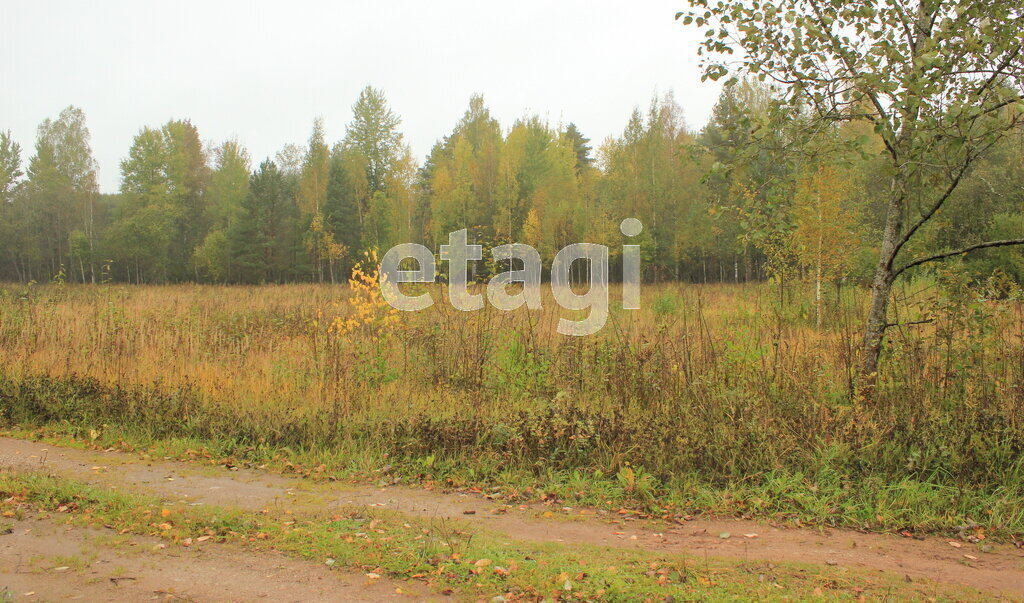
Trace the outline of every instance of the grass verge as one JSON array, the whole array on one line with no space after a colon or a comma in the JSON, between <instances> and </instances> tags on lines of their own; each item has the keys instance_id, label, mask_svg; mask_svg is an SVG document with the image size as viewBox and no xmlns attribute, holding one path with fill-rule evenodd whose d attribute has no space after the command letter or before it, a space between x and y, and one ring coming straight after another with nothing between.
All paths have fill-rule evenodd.
<instances>
[{"instance_id":1,"label":"grass verge","mask_svg":"<svg viewBox=\"0 0 1024 603\"><path fill-rule=\"evenodd\" d=\"M657 483L637 467L611 474L546 468L533 472L494 464L486 458L439 459L435 457L397 458L372 446L313 450L251 445L226 438L156 437L143 426L125 427L107 424L95 430L65 422L38 427L13 427L2 432L11 436L77 447L109 448L184 461L253 467L320 480L343 480L362 483L428 485L456 490L486 490L492 497L510 502L553 501L564 505L611 509L628 508L640 514L669 519L699 516L770 520L788 525L830 527L894 533L933 534L955 537L968 533L1001 542L1019 542L1024 534L1024 505L1015 485L989 491L974 491L907 479L890 483L880 478L863 481L856 486L826 470L813 475L780 471L715 486L695 476L680 476L671 483Z\"/></svg>"},{"instance_id":2,"label":"grass verge","mask_svg":"<svg viewBox=\"0 0 1024 603\"><path fill-rule=\"evenodd\" d=\"M907 583L895 576L791 564L750 563L609 549L578 545L566 546L515 542L454 524L440 525L380 510L354 509L329 517L245 512L229 508L182 506L140 494L120 492L36 473L0 473L0 513L13 518L31 509L67 519L70 523L103 525L120 532L156 536L178 546L208 546L210 542L239 544L252 550L272 549L339 568L344 567L365 572L369 581L381 577L421 582L437 592L465 599L500 596L507 600L612 601L635 600L649 601L801 598L824 600L869 597L908 599L969 600L984 598L979 592L919 582Z\"/></svg>"}]
</instances>

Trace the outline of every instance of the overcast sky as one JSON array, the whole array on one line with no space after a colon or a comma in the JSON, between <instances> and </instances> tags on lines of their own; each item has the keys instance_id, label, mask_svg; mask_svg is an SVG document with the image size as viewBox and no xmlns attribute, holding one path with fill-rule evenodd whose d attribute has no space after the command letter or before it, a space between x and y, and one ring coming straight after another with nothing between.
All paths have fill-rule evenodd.
<instances>
[{"instance_id":1,"label":"overcast sky","mask_svg":"<svg viewBox=\"0 0 1024 603\"><path fill-rule=\"evenodd\" d=\"M38 123L71 103L85 110L103 192L115 192L119 185L119 164L142 125L158 126L173 118L190 118L208 143L238 137L248 148L256 164L288 143L305 143L315 116L324 116L329 142L341 139L358 91L368 84L381 88L402 120L402 132L420 161L436 140L448 133L467 107L470 95L478 91L506 129L521 115L537 112L555 124L573 122L595 143L621 132L633 106L646 107L652 95L673 90L691 128L703 126L718 93L717 86L700 82L695 50L701 33L674 22L674 13L686 6L683 0L463 2L384 1L348 2L194 1L151 2L3 0L0 4L0 130L10 129L29 160Z\"/></svg>"}]
</instances>

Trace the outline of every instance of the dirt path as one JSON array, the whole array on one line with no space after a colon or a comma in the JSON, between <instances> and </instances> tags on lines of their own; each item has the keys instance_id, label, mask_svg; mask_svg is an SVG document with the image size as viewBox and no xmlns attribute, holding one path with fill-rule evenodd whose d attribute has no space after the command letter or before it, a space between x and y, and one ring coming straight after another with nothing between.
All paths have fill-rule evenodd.
<instances>
[{"instance_id":1,"label":"dirt path","mask_svg":"<svg viewBox=\"0 0 1024 603\"><path fill-rule=\"evenodd\" d=\"M111 529L71 527L38 515L7 521L13 531L0 537L0 595L29 600L142 601L146 600L181 601L248 601L262 599L277 601L375 601L405 598L395 588L417 597L421 585L383 580L369 580L362 574L334 570L271 553L256 553L225 544L205 543L188 548L165 546L159 539L117 534Z\"/></svg>"},{"instance_id":2,"label":"dirt path","mask_svg":"<svg viewBox=\"0 0 1024 603\"><path fill-rule=\"evenodd\" d=\"M315 483L257 471L235 470L170 461L143 460L138 455L116 452L89 452L0 437L0 464L35 468L105 486L142 488L172 499L257 510L278 505L327 513L338 507L367 506L390 509L422 517L452 519L507 535L510 539L541 542L584 543L613 547L642 548L666 553L779 562L800 562L894 573L911 580L922 579L977 588L995 594L1024 599L1024 552L1009 545L995 545L987 553L968 543L955 548L946 539L930 538L925 540L841 530L788 529L751 521L694 521L675 526L587 509L565 509L540 505L510 507L477 495L449 494L399 486L384 488Z\"/></svg>"}]
</instances>

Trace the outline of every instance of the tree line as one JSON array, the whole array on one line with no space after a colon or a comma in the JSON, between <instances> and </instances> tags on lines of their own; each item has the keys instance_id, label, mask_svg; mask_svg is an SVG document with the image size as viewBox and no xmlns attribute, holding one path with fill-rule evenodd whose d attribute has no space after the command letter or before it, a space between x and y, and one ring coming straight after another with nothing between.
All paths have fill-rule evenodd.
<instances>
[{"instance_id":1,"label":"tree line","mask_svg":"<svg viewBox=\"0 0 1024 603\"><path fill-rule=\"evenodd\" d=\"M610 247L613 270L621 263L621 219L635 216L645 225L640 240L645 279L702 282L809 279L819 299L825 284L870 281L886 219L889 182L885 135L862 121L842 120L818 129L810 103L767 131L764 125L785 92L751 77L726 84L706 126L697 131L686 126L682 108L670 94L654 98L645 110L633 110L621 134L594 145L573 123L559 125L528 115L505 127L491 115L482 96L473 96L463 116L418 166L400 131L401 122L380 91L367 86L353 104L353 116L342 139L331 145L318 118L305 145L290 145L256 165L240 140L205 143L196 125L185 119L140 129L120 166L121 184L118 194L100 194L84 113L73 106L39 125L33 156L23 166L21 149L7 133L0 133L0 280L35 281L163 283L186 281L228 283L342 282L366 251L416 241L437 249L451 231L468 228L471 242L489 247L509 242L533 244L547 263L564 244L598 242ZM1024 130L1017 126L969 167L948 206L913 241L914 252L948 249L1024 231ZM1007 247L966 258L966 269L981 277L998 271L1024 283L1024 253ZM475 274L482 279L500 268L480 265Z\"/></svg>"}]
</instances>

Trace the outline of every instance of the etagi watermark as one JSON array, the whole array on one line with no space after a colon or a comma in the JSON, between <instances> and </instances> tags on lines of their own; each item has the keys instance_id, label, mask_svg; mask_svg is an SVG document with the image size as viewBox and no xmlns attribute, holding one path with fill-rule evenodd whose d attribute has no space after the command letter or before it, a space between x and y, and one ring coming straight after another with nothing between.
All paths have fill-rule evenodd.
<instances>
[{"instance_id":1,"label":"etagi watermark","mask_svg":"<svg viewBox=\"0 0 1024 603\"><path fill-rule=\"evenodd\" d=\"M554 257L551 268L551 289L557 304L568 310L590 310L586 319L576 321L560 318L557 327L558 334L584 336L598 332L607 323L609 303L608 273L609 269L608 247L599 244L575 243L562 248ZM522 269L512 269L495 275L487 284L486 295L491 304L500 310L511 311L525 305L530 309L541 309L541 258L537 250L529 245L517 243L497 246L491 250L494 261L508 261L511 268L515 266L514 260L521 261ZM430 307L435 302L429 292L414 296L405 295L399 288L399 283L434 283L436 276L435 258L430 249L420 244L406 243L391 248L382 258L380 269L380 285L383 298L394 308L403 311L418 311ZM475 311L484 308L483 294L470 294L468 287L468 262L483 259L482 245L467 245L467 229L449 233L448 244L440 247L440 260L449 262L449 296L452 306L461 311ZM640 245L623 245L622 308L634 310L640 307ZM574 262L586 260L589 289L583 294L575 293L570 284L570 270ZM633 217L621 221L620 230L626 237L636 237L643 229L641 222ZM418 270L400 270L401 263L408 258L417 260ZM523 287L518 293L510 294L506 286L521 282Z\"/></svg>"}]
</instances>

